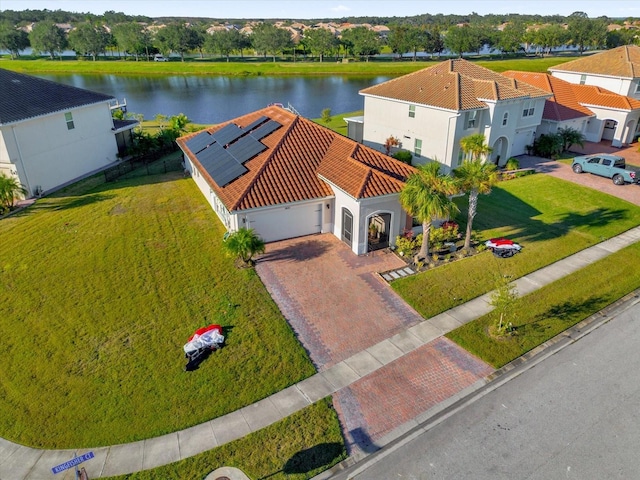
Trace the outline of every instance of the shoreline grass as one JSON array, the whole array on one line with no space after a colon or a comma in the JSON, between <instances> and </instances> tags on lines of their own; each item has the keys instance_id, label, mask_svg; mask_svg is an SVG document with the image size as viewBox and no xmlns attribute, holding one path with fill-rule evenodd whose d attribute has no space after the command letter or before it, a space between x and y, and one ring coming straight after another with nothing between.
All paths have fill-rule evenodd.
<instances>
[{"instance_id":1,"label":"shoreline grass","mask_svg":"<svg viewBox=\"0 0 640 480\"><path fill-rule=\"evenodd\" d=\"M493 337L488 333L491 325L495 324L499 314L494 311L468 323L446 334L448 338L495 368L499 368L514 360L630 293L640 288L640 270L637 263L640 258L640 244L636 243L587 266L530 294L519 298L514 304L515 318L508 318L516 329L516 336Z\"/></svg>"},{"instance_id":2,"label":"shoreline grass","mask_svg":"<svg viewBox=\"0 0 640 480\"><path fill-rule=\"evenodd\" d=\"M4 56L0 61L0 67L22 73L77 74L154 75L199 75L240 76L308 76L319 75L352 76L399 76L432 66L445 59L439 58L415 61L354 61L346 63L333 61L319 62L306 61L288 62L273 62L262 59L228 62L217 59L159 62L112 60L85 61L71 60L54 60L43 58L13 60ZM571 60L578 57L559 56L542 58L478 59L469 59L476 63L497 72L516 70L546 72L548 68Z\"/></svg>"}]
</instances>

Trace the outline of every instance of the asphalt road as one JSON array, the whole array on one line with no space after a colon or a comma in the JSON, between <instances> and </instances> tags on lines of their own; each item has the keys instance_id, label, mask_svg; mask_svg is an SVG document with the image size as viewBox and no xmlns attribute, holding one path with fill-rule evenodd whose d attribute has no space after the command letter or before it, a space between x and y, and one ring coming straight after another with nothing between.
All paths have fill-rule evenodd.
<instances>
[{"instance_id":1,"label":"asphalt road","mask_svg":"<svg viewBox=\"0 0 640 480\"><path fill-rule=\"evenodd\" d=\"M370 479L417 479L530 480L566 479L640 479L640 304L634 306L575 343L565 348L459 411L426 432L391 447L348 473L345 478L361 480Z\"/></svg>"}]
</instances>

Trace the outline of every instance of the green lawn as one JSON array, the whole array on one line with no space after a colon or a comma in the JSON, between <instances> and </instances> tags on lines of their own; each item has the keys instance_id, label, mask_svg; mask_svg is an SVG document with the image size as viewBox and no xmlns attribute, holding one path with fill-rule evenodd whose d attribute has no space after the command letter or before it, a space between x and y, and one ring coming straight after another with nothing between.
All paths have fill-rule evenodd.
<instances>
[{"instance_id":1,"label":"green lawn","mask_svg":"<svg viewBox=\"0 0 640 480\"><path fill-rule=\"evenodd\" d=\"M329 399L308 407L274 424L240 439L193 457L161 467L132 474L110 478L114 480L160 480L202 479L210 472L223 466L229 466L241 469L252 479L286 480L293 479L309 479L347 457L337 417Z\"/></svg>"},{"instance_id":2,"label":"green lawn","mask_svg":"<svg viewBox=\"0 0 640 480\"><path fill-rule=\"evenodd\" d=\"M497 275L508 275L517 278L640 224L640 208L629 203L603 193L552 177L539 174L500 183L489 196L480 195L477 215L473 226L483 240L498 236L506 236L518 242L524 247L521 253L509 259L499 259L487 251L470 258L455 262L415 275L394 281L391 286L426 319L494 289ZM462 211L458 216L463 231L466 218L467 197L456 199Z\"/></svg>"},{"instance_id":3,"label":"green lawn","mask_svg":"<svg viewBox=\"0 0 640 480\"><path fill-rule=\"evenodd\" d=\"M638 265L640 258L640 243L636 243L614 254L596 262L570 275L517 300L514 309L517 313L517 317L509 319L516 328L516 336L494 337L488 334L490 326L494 324L498 315L493 312L462 326L446 335L449 338L493 366L499 368L609 305L618 299L640 287L640 269Z\"/></svg>"},{"instance_id":4,"label":"green lawn","mask_svg":"<svg viewBox=\"0 0 640 480\"><path fill-rule=\"evenodd\" d=\"M0 222L0 243L6 247L0 265L0 364L0 436L19 443L42 448L72 448L129 442L167 433L206 421L252 403L315 373L311 362L253 269L234 269L233 259L220 254L224 229L192 180L175 173L141 177L99 185L99 176L82 183L98 185L83 194L81 185L38 201L34 206ZM186 373L182 346L195 329L209 323L221 323L225 329L227 346L211 356L197 371Z\"/></svg>"},{"instance_id":5,"label":"green lawn","mask_svg":"<svg viewBox=\"0 0 640 480\"><path fill-rule=\"evenodd\" d=\"M322 63L315 61L277 62L261 59L246 59L242 61L227 62L216 58L201 59L192 58L184 62L173 60L169 62L157 62L113 60L86 61L68 60L53 60L45 58L28 58L13 60L5 56L0 59L0 67L24 73L66 73L144 75L213 75L236 76L267 75L271 76L334 75L399 76L434 65L445 59L436 57L432 60L408 61L354 61L345 63L328 60ZM516 70L544 72L550 67L575 59L576 57L559 56L543 58L480 59L470 58L470 60L495 71Z\"/></svg>"}]
</instances>

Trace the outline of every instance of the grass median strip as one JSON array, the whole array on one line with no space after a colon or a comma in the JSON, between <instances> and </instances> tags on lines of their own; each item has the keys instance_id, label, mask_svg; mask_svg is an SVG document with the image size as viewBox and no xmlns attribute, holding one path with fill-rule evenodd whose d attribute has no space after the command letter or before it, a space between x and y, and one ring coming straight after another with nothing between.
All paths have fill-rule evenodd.
<instances>
[{"instance_id":1,"label":"grass median strip","mask_svg":"<svg viewBox=\"0 0 640 480\"><path fill-rule=\"evenodd\" d=\"M112 480L144 480L161 479L165 480L198 479L203 478L210 472L220 467L227 466L239 468L251 478L276 480L281 479L309 479L346 458L346 453L336 413L332 407L330 399L325 399L255 433L193 457L161 467L132 474L109 478Z\"/></svg>"},{"instance_id":2,"label":"grass median strip","mask_svg":"<svg viewBox=\"0 0 640 480\"><path fill-rule=\"evenodd\" d=\"M625 231L640 224L640 208L618 198L562 180L539 174L500 183L488 196L480 196L474 226L480 238L485 240L496 236L505 236L523 245L522 253L508 259L497 258L487 251L471 257L435 268L422 273L394 281L391 286L414 308L426 319L494 289L497 276L506 275L515 279ZM466 219L467 197L457 198L461 211L458 218Z\"/></svg>"},{"instance_id":3,"label":"grass median strip","mask_svg":"<svg viewBox=\"0 0 640 480\"><path fill-rule=\"evenodd\" d=\"M450 332L446 336L497 369L517 358L640 287L640 270L637 263L640 258L640 242L626 248L517 300L514 309L516 316L510 320L515 328L515 334L506 336L493 336L489 334L490 326L496 323L498 316L497 312L492 312Z\"/></svg>"},{"instance_id":4,"label":"grass median strip","mask_svg":"<svg viewBox=\"0 0 640 480\"><path fill-rule=\"evenodd\" d=\"M315 373L312 363L253 269L236 270L232 259L222 254L223 227L191 179L184 179L181 171L133 178L95 186L80 194L78 186L38 201L35 205L0 222L0 244L10 247L0 263L0 363L0 436L16 442L40 448L74 448L125 443L179 430L225 414L259 400ZM183 372L185 362L182 347L194 330L211 322L223 325L227 346L213 354L194 372Z\"/></svg>"}]
</instances>

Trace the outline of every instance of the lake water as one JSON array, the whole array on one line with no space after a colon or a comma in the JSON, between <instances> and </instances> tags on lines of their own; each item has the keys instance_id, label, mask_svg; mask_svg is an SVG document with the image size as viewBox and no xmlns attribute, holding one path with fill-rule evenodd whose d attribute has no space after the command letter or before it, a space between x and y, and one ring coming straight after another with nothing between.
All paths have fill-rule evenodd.
<instances>
[{"instance_id":1,"label":"lake water","mask_svg":"<svg viewBox=\"0 0 640 480\"><path fill-rule=\"evenodd\" d=\"M363 110L364 98L358 94L359 90L387 80L392 77L352 77L332 76L310 77L273 77L269 76L247 77L193 76L155 76L89 75L71 74L67 75L37 75L38 77L114 96L121 102L126 98L129 112L143 114L146 120L153 119L157 114L172 115L183 113L195 123L210 124L219 123L262 108L271 103L291 104L303 116L309 118L319 118L323 109L330 108L333 114Z\"/></svg>"}]
</instances>

